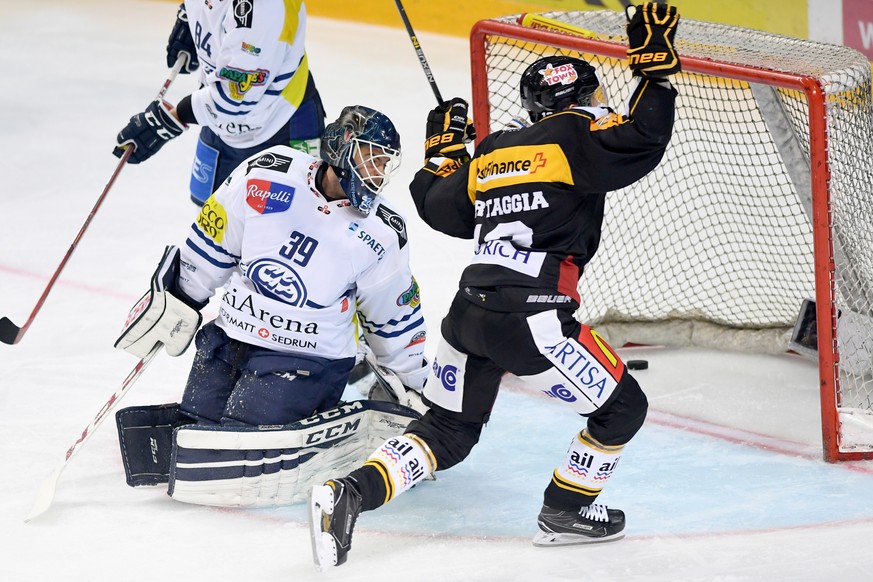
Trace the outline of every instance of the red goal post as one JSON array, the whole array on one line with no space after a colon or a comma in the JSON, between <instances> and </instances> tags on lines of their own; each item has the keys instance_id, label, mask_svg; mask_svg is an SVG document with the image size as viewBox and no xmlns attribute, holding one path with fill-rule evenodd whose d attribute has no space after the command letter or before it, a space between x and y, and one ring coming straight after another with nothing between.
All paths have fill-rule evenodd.
<instances>
[{"instance_id":1,"label":"red goal post","mask_svg":"<svg viewBox=\"0 0 873 582\"><path fill-rule=\"evenodd\" d=\"M873 159L873 104L870 63L855 50L735 27L683 19L675 39L684 71L672 79L679 92L675 133L661 166L639 183L608 196L602 245L579 285L583 301L578 318L603 330L615 346L627 342L688 345L777 353L804 351L793 334L805 299L814 300L817 340L808 351L818 358L824 459L830 462L873 458ZM616 109L627 95L625 15L606 10L543 13L560 26L521 26L523 14L479 21L471 31L472 113L479 139L524 113L518 97L518 79L526 66L541 56L569 54L590 60L597 68Z\"/></svg>"}]
</instances>

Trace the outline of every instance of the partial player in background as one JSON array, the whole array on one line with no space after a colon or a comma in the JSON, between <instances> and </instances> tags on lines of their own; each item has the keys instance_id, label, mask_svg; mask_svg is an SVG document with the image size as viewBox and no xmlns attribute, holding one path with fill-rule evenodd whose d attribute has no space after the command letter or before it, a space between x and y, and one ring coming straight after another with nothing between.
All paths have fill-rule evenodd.
<instances>
[{"instance_id":1,"label":"partial player in background","mask_svg":"<svg viewBox=\"0 0 873 582\"><path fill-rule=\"evenodd\" d=\"M264 149L276 145L290 146L317 156L319 140L324 129L324 109L310 71L305 48L306 9L303 0L224 0L219 2L188 1L181 4L167 45L167 63L171 68L182 55L188 59L180 72L191 73L199 70L201 87L174 106L162 100L153 101L142 113L135 114L118 135L114 155L121 158L127 145L136 147L128 162L137 165L157 153L166 142L180 135L192 124L202 125L190 181L190 196L200 206L241 162Z\"/></svg>"},{"instance_id":2,"label":"partial player in background","mask_svg":"<svg viewBox=\"0 0 873 582\"><path fill-rule=\"evenodd\" d=\"M183 353L196 333L197 351L180 405L168 413L165 409L152 421L138 416L138 428L166 426L193 421L209 426L286 425L338 406L356 355L353 315L356 311L376 364L390 371L402 384L398 398L404 406L416 399L411 391L420 391L429 370L424 355L426 328L420 305L419 288L409 266L409 246L404 217L387 205L380 195L400 162L400 138L391 121L384 114L363 106L348 106L325 130L319 159L287 146L274 146L243 162L204 204L183 247L168 247L152 280L151 289L131 312L116 346L141 357L160 341L171 356ZM218 288L222 290L218 317L198 331L201 309Z\"/></svg>"},{"instance_id":3,"label":"partial player in background","mask_svg":"<svg viewBox=\"0 0 873 582\"><path fill-rule=\"evenodd\" d=\"M676 92L666 77L681 70L672 44L679 18L676 8L648 2L637 8L627 25L629 65L635 76L624 115L609 109L595 69L583 59L561 56L543 58L528 66L520 80L520 97L533 125L492 133L480 143L471 159L462 143L470 125L466 102L457 98L435 109L428 117L424 168L417 173L410 189L420 216L437 231L476 242L474 258L462 274L459 291L440 327L443 337L423 393L431 409L400 436L387 440L362 467L313 489L310 504L314 559L320 571L345 562L358 513L378 508L437 470L449 469L467 457L488 420L504 373L510 372L588 418L586 428L576 435L546 489L534 545L555 545L599 542L622 538L626 520L623 512L594 502L615 469L624 447L642 426L647 412L647 398L618 356L595 331L574 318L580 299L577 289L580 276L599 246L606 194L643 178L659 164L672 135Z\"/></svg>"}]
</instances>

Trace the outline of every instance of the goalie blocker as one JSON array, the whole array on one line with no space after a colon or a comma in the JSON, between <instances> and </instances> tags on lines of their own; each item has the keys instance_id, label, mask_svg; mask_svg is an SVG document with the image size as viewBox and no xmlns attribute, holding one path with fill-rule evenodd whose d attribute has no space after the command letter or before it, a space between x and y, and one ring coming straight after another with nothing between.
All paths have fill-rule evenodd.
<instances>
[{"instance_id":1,"label":"goalie blocker","mask_svg":"<svg viewBox=\"0 0 873 582\"><path fill-rule=\"evenodd\" d=\"M365 461L370 452L389 437L403 432L408 423L421 416L419 412L396 403L367 400L343 403L333 409L285 426L239 426L197 425L180 413L177 404L125 408L116 414L123 463L128 486L168 484L168 495L179 501L196 504L232 507L260 507L281 506L304 500L310 487L321 483L331 475L350 471Z\"/></svg>"},{"instance_id":2,"label":"goalie blocker","mask_svg":"<svg viewBox=\"0 0 873 582\"><path fill-rule=\"evenodd\" d=\"M182 355L190 344L202 321L202 316L199 311L206 304L197 302L183 294L176 286L180 264L180 253L178 247L170 245L166 247L161 260L152 277L150 288L130 311L121 334L113 346L142 358L146 356L157 343L163 343L166 351L170 356Z\"/></svg>"}]
</instances>

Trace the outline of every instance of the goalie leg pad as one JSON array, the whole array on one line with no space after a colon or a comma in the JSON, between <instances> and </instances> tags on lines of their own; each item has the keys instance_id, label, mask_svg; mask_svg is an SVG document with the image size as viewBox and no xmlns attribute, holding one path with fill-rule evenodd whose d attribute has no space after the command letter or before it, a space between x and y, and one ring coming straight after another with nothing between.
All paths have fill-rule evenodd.
<instances>
[{"instance_id":1,"label":"goalie leg pad","mask_svg":"<svg viewBox=\"0 0 873 582\"><path fill-rule=\"evenodd\" d=\"M130 407L120 410L116 414L116 421L122 458L127 484L132 487L147 485L155 485L168 482L169 478L173 429L193 421L181 414L178 403L161 405Z\"/></svg>"},{"instance_id":2,"label":"goalie leg pad","mask_svg":"<svg viewBox=\"0 0 873 582\"><path fill-rule=\"evenodd\" d=\"M346 474L363 464L369 454L389 437L403 432L408 423L420 416L413 409L385 402L353 401L286 426L273 427L267 426L255 427L188 425L175 430L170 472L169 495L178 501L204 505L235 507L269 507L286 505L306 500L309 489L338 474Z\"/></svg>"}]
</instances>

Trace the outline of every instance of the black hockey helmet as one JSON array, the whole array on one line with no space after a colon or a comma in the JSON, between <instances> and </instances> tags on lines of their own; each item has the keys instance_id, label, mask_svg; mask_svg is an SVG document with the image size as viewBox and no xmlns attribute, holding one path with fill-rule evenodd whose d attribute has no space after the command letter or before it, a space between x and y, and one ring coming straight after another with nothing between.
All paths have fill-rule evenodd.
<instances>
[{"instance_id":1,"label":"black hockey helmet","mask_svg":"<svg viewBox=\"0 0 873 582\"><path fill-rule=\"evenodd\" d=\"M587 106L591 104L591 99L600 88L600 82L594 67L584 60L567 56L552 56L539 59L530 65L522 74L520 82L520 93L522 104L529 114L532 122L536 122L546 115L564 110L571 103Z\"/></svg>"},{"instance_id":2,"label":"black hockey helmet","mask_svg":"<svg viewBox=\"0 0 873 582\"><path fill-rule=\"evenodd\" d=\"M382 191L399 167L400 159L400 137L390 119L382 113L364 106L345 106L337 120L327 125L322 137L320 151L322 159L333 167L339 178L342 187L352 205L365 214L369 213L376 196Z\"/></svg>"}]
</instances>

